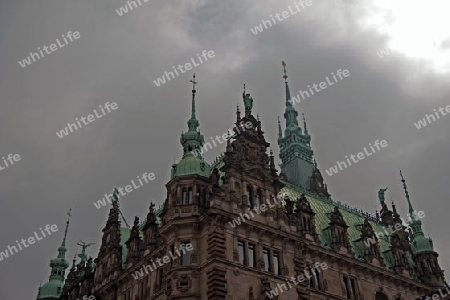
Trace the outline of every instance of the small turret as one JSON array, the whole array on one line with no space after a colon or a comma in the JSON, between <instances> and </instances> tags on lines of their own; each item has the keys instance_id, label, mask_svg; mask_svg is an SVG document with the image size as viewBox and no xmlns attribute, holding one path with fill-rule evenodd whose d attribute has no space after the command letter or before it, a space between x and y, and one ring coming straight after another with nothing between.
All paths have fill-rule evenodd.
<instances>
[{"instance_id":1,"label":"small turret","mask_svg":"<svg viewBox=\"0 0 450 300\"><path fill-rule=\"evenodd\" d=\"M425 238L422 228L422 222L417 216L410 199L410 197L402 172L400 171L401 180L408 206L409 213L411 220L408 225L412 228L412 235L411 248L418 273L419 278L425 283L435 287L443 287L445 284L443 271L441 269L438 262L438 253L434 251L433 243L431 238Z\"/></svg>"},{"instance_id":2,"label":"small turret","mask_svg":"<svg viewBox=\"0 0 450 300\"><path fill-rule=\"evenodd\" d=\"M43 299L47 300L54 299L59 299L62 292L64 286L65 270L69 267L69 263L65 260L65 255L67 251L66 245L66 241L69 224L70 214L71 216L71 210L69 210L68 215L67 223L66 224L64 237L60 247L58 249L58 254L57 258L51 260L50 264L51 270L51 274L49 278L49 282L40 287L38 294L36 299Z\"/></svg>"}]
</instances>

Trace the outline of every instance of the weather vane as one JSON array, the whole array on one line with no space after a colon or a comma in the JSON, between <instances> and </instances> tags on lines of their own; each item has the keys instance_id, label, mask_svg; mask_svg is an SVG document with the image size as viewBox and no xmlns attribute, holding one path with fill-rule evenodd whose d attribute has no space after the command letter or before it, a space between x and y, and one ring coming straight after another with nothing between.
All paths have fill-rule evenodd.
<instances>
[{"instance_id":1,"label":"weather vane","mask_svg":"<svg viewBox=\"0 0 450 300\"><path fill-rule=\"evenodd\" d=\"M195 76L196 78L195 73L193 73L193 79L189 81L192 83L193 83L193 90L195 90L195 86L198 82L195 81Z\"/></svg>"},{"instance_id":2,"label":"weather vane","mask_svg":"<svg viewBox=\"0 0 450 300\"><path fill-rule=\"evenodd\" d=\"M283 71L284 75L283 77L285 80L286 81L288 77L286 68L286 64L285 61L282 61Z\"/></svg>"}]
</instances>

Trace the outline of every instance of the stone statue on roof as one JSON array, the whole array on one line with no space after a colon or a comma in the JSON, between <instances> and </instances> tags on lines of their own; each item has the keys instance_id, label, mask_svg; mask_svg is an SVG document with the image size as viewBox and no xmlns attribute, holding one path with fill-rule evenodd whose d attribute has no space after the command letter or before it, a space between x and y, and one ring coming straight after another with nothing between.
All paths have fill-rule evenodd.
<instances>
[{"instance_id":1,"label":"stone statue on roof","mask_svg":"<svg viewBox=\"0 0 450 300\"><path fill-rule=\"evenodd\" d=\"M380 203L384 203L385 201L385 191L389 188L384 188L386 189L380 189L378 192L378 196Z\"/></svg>"},{"instance_id":2,"label":"stone statue on roof","mask_svg":"<svg viewBox=\"0 0 450 300\"><path fill-rule=\"evenodd\" d=\"M82 263L83 262L87 260L87 257L85 251L88 247L95 244L96 243L89 243L89 244L81 240L79 241L81 242L76 244L82 247L82 251L81 254L78 254L78 257L80 257Z\"/></svg>"},{"instance_id":3,"label":"stone statue on roof","mask_svg":"<svg viewBox=\"0 0 450 300\"><path fill-rule=\"evenodd\" d=\"M248 93L244 95L244 102L245 110L247 111L251 111L253 104L253 100L251 96Z\"/></svg>"}]
</instances>

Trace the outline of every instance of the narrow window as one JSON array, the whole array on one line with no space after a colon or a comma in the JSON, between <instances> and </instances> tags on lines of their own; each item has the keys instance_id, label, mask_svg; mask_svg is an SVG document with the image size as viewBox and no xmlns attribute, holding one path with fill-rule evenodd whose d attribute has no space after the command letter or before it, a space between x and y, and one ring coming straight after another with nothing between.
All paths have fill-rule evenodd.
<instances>
[{"instance_id":1,"label":"narrow window","mask_svg":"<svg viewBox=\"0 0 450 300\"><path fill-rule=\"evenodd\" d=\"M279 261L279 253L274 251L273 253L272 251L273 261L274 274L279 275L281 274L280 266Z\"/></svg>"},{"instance_id":2,"label":"narrow window","mask_svg":"<svg viewBox=\"0 0 450 300\"><path fill-rule=\"evenodd\" d=\"M188 204L187 203L187 195L186 190L187 189L183 188L182 193L182 205Z\"/></svg>"},{"instance_id":3,"label":"narrow window","mask_svg":"<svg viewBox=\"0 0 450 300\"><path fill-rule=\"evenodd\" d=\"M192 204L192 199L193 193L192 188L189 188L188 191L188 204Z\"/></svg>"},{"instance_id":4,"label":"narrow window","mask_svg":"<svg viewBox=\"0 0 450 300\"><path fill-rule=\"evenodd\" d=\"M349 299L350 299L350 294L351 296L348 284L348 279L345 275L343 278L344 282L344 287L346 291L346 298Z\"/></svg>"},{"instance_id":5,"label":"narrow window","mask_svg":"<svg viewBox=\"0 0 450 300\"><path fill-rule=\"evenodd\" d=\"M430 261L428 260L427 259L428 266L431 273L433 273L433 269Z\"/></svg>"},{"instance_id":6,"label":"narrow window","mask_svg":"<svg viewBox=\"0 0 450 300\"><path fill-rule=\"evenodd\" d=\"M319 290L323 290L322 281L321 275L317 268L314 269L315 271L317 283L317 287Z\"/></svg>"},{"instance_id":7,"label":"narrow window","mask_svg":"<svg viewBox=\"0 0 450 300\"><path fill-rule=\"evenodd\" d=\"M240 264L244 264L245 260L245 243L241 241L238 241L238 248L239 262Z\"/></svg>"},{"instance_id":8,"label":"narrow window","mask_svg":"<svg viewBox=\"0 0 450 300\"><path fill-rule=\"evenodd\" d=\"M163 269L161 268L159 268L158 275L158 283L160 291L162 289L163 279Z\"/></svg>"},{"instance_id":9,"label":"narrow window","mask_svg":"<svg viewBox=\"0 0 450 300\"><path fill-rule=\"evenodd\" d=\"M187 243L181 243L180 248L180 249L182 252L181 260L181 264L182 266L189 265L190 263L190 253L186 248L187 244L189 244L189 242L185 242Z\"/></svg>"},{"instance_id":10,"label":"narrow window","mask_svg":"<svg viewBox=\"0 0 450 300\"><path fill-rule=\"evenodd\" d=\"M251 244L249 244L248 247L248 253L249 267L255 268L256 267L255 256L255 246Z\"/></svg>"},{"instance_id":11,"label":"narrow window","mask_svg":"<svg viewBox=\"0 0 450 300\"><path fill-rule=\"evenodd\" d=\"M355 285L355 281L354 279L350 279L351 287L351 292L353 296L352 299L355 299L356 291Z\"/></svg>"},{"instance_id":12,"label":"narrow window","mask_svg":"<svg viewBox=\"0 0 450 300\"><path fill-rule=\"evenodd\" d=\"M202 203L200 201L200 187L197 186L196 195L196 203L198 204Z\"/></svg>"},{"instance_id":13,"label":"narrow window","mask_svg":"<svg viewBox=\"0 0 450 300\"><path fill-rule=\"evenodd\" d=\"M253 205L253 191L251 186L249 184L247 187L247 194L248 202L247 204L252 207Z\"/></svg>"},{"instance_id":14,"label":"narrow window","mask_svg":"<svg viewBox=\"0 0 450 300\"><path fill-rule=\"evenodd\" d=\"M143 299L144 293L144 282L145 282L143 279L140 283L139 292L139 298L142 299Z\"/></svg>"},{"instance_id":15,"label":"narrow window","mask_svg":"<svg viewBox=\"0 0 450 300\"><path fill-rule=\"evenodd\" d=\"M310 287L314 288L315 286L314 278L314 274L313 274L311 266L307 266L309 267L306 269L308 269L309 279Z\"/></svg>"},{"instance_id":16,"label":"narrow window","mask_svg":"<svg viewBox=\"0 0 450 300\"><path fill-rule=\"evenodd\" d=\"M174 254L175 254L175 245L172 245L171 248L171 253ZM172 259L170 263L172 268L174 265L174 260Z\"/></svg>"},{"instance_id":17,"label":"narrow window","mask_svg":"<svg viewBox=\"0 0 450 300\"><path fill-rule=\"evenodd\" d=\"M257 192L256 202L256 206L259 208L261 204L261 197L262 199L261 195L261 191L259 189Z\"/></svg>"},{"instance_id":18,"label":"narrow window","mask_svg":"<svg viewBox=\"0 0 450 300\"><path fill-rule=\"evenodd\" d=\"M265 271L269 271L269 272L271 271L270 262L269 250L265 248L263 248L263 253L264 265L264 269Z\"/></svg>"}]
</instances>

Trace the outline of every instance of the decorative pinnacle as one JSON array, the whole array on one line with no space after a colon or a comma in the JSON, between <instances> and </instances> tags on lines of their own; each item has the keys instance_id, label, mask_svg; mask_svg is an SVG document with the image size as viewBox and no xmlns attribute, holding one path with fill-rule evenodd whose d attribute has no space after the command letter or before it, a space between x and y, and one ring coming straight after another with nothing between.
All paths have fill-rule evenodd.
<instances>
[{"instance_id":1,"label":"decorative pinnacle","mask_svg":"<svg viewBox=\"0 0 450 300\"><path fill-rule=\"evenodd\" d=\"M308 131L306 123L306 119L304 113L302 113L303 118L304 126L305 135L308 135Z\"/></svg>"},{"instance_id":2,"label":"decorative pinnacle","mask_svg":"<svg viewBox=\"0 0 450 300\"><path fill-rule=\"evenodd\" d=\"M288 77L286 68L286 64L285 61L282 61L283 71L284 75L283 77L285 80L286 83Z\"/></svg>"},{"instance_id":3,"label":"decorative pinnacle","mask_svg":"<svg viewBox=\"0 0 450 300\"><path fill-rule=\"evenodd\" d=\"M196 114L195 103L195 95L196 91L195 86L198 82L195 81L196 75L195 77L195 73L193 73L193 79L189 81L192 83L193 83L192 96L191 119L195 120L196 119L195 114ZM189 124L188 125L189 127ZM198 127L198 124L197 125Z\"/></svg>"},{"instance_id":4,"label":"decorative pinnacle","mask_svg":"<svg viewBox=\"0 0 450 300\"><path fill-rule=\"evenodd\" d=\"M408 192L404 177L403 178L402 172L400 169L400 174L402 179L401 182L402 182L405 193L405 197L406 196L409 208L409 212L412 217L413 217L413 214L414 210L410 201L409 192Z\"/></svg>"},{"instance_id":5,"label":"decorative pinnacle","mask_svg":"<svg viewBox=\"0 0 450 300\"><path fill-rule=\"evenodd\" d=\"M64 247L66 242L67 233L69 224L70 217L71 215L71 210L72 210L70 207L68 214L67 212L68 218L66 224L65 233L62 244L61 246Z\"/></svg>"},{"instance_id":6,"label":"decorative pinnacle","mask_svg":"<svg viewBox=\"0 0 450 300\"><path fill-rule=\"evenodd\" d=\"M195 93L196 89L195 91L195 86L198 82L195 81L196 75L195 77L195 73L193 73L193 79L189 81L192 83L193 83L193 93Z\"/></svg>"}]
</instances>

